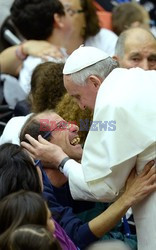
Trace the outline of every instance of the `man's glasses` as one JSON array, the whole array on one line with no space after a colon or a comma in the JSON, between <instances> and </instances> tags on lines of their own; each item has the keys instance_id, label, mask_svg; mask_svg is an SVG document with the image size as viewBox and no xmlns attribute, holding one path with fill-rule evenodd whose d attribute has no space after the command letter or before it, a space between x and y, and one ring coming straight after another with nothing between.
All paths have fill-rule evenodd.
<instances>
[{"instance_id":1,"label":"man's glasses","mask_svg":"<svg viewBox=\"0 0 156 250\"><path fill-rule=\"evenodd\" d=\"M50 135L51 136L52 136L52 132L57 131L55 130L59 131L63 131L65 129L70 127L69 123L65 121L61 121L57 123L56 122L56 126L51 128L49 126L48 128L49 132L48 130L43 136L44 139L48 139ZM36 166L40 165L41 161L40 160L36 160L35 162L35 166ZM46 127L45 130L46 132Z\"/></svg>"},{"instance_id":2,"label":"man's glasses","mask_svg":"<svg viewBox=\"0 0 156 250\"><path fill-rule=\"evenodd\" d=\"M84 13L84 10L83 9L79 9L77 10L73 9L69 6L64 6L64 8L65 12L69 14L70 16L74 16L76 14Z\"/></svg>"}]
</instances>

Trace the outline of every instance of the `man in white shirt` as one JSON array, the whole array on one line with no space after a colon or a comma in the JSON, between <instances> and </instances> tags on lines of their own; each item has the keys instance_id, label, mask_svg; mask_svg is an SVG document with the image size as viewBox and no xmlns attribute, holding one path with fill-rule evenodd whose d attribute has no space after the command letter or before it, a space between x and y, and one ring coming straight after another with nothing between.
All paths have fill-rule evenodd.
<instances>
[{"instance_id":1,"label":"man in white shirt","mask_svg":"<svg viewBox=\"0 0 156 250\"><path fill-rule=\"evenodd\" d=\"M82 109L88 107L94 110L94 116L84 148L81 164L77 163L72 159L68 159L66 154L57 147L52 146L47 142L43 138L39 137L39 143L28 135L27 137L33 146L22 143L33 155L41 159L52 162L56 167L61 169L68 178L72 195L76 199L96 200L105 201L112 201L118 196L125 184L126 179L134 165L136 165L138 173L143 170L145 163L155 158L156 154L156 114L155 110L156 104L156 100L155 96L156 90L156 71L145 71L139 68L133 69L118 69L115 61L103 52L95 48L89 47L81 47L75 50L67 60L64 69L64 83L68 93L74 97ZM133 208L137 231L139 249L144 250L156 250L155 236L156 232L156 223L153 219L156 212L156 193L154 193L141 203ZM66 146L72 149L66 135L64 135Z\"/></svg>"}]
</instances>

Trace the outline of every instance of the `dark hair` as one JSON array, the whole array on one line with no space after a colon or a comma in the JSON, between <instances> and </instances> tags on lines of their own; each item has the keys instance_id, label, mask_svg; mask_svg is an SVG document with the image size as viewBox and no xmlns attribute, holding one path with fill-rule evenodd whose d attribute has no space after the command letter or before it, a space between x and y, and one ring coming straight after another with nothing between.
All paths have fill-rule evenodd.
<instances>
[{"instance_id":1,"label":"dark hair","mask_svg":"<svg viewBox=\"0 0 156 250\"><path fill-rule=\"evenodd\" d=\"M50 36L53 30L54 20L54 14L57 13L61 15L64 15L64 8L62 4L57 0L15 0L12 5L11 10L10 8L11 15L11 19L16 26L20 32L26 39L45 40Z\"/></svg>"},{"instance_id":2,"label":"dark hair","mask_svg":"<svg viewBox=\"0 0 156 250\"><path fill-rule=\"evenodd\" d=\"M41 124L40 123L36 118L39 114L33 114L33 115L29 117L29 118L24 124L21 130L19 138L20 138L20 142L24 141L28 143L31 143L25 138L25 134L27 134L31 135L34 139L38 140L38 135L41 135L43 138L47 132L50 131L50 126L46 126L46 129L42 130L41 128ZM53 111L48 110L43 113L47 114L53 112ZM48 140L52 137L51 136L50 134L47 139L46 137L47 141Z\"/></svg>"},{"instance_id":3,"label":"dark hair","mask_svg":"<svg viewBox=\"0 0 156 250\"><path fill-rule=\"evenodd\" d=\"M94 36L100 31L100 27L98 17L96 13L96 11L95 7L93 3L93 0L80 0L81 6L84 11L85 18L86 22L86 26L83 38L86 40L88 38L92 36Z\"/></svg>"},{"instance_id":4,"label":"dark hair","mask_svg":"<svg viewBox=\"0 0 156 250\"><path fill-rule=\"evenodd\" d=\"M63 63L45 62L45 63L38 65L35 69L32 75L31 82L31 88L32 104L32 108L33 112L37 113L45 111L47 109L54 109L56 105L60 100L63 95L66 91L64 87L63 80L63 69L64 65Z\"/></svg>"},{"instance_id":5,"label":"dark hair","mask_svg":"<svg viewBox=\"0 0 156 250\"><path fill-rule=\"evenodd\" d=\"M10 239L8 244L11 250L44 250L61 250L60 244L59 243L56 238L55 239L52 235L45 227L37 225L24 225L14 230L11 234Z\"/></svg>"},{"instance_id":6,"label":"dark hair","mask_svg":"<svg viewBox=\"0 0 156 250\"><path fill-rule=\"evenodd\" d=\"M22 225L29 224L33 224L42 225L46 227L47 225L47 208L46 204L40 195L32 192L21 190L21 191L9 195L4 198L0 201L0 249L3 250L3 249L7 250L8 248L8 239L12 231L16 229L18 227Z\"/></svg>"},{"instance_id":7,"label":"dark hair","mask_svg":"<svg viewBox=\"0 0 156 250\"><path fill-rule=\"evenodd\" d=\"M33 192L41 193L41 186L40 181L37 170L36 169L31 159L25 150L24 150L19 146L14 144L8 143L7 143L0 146L0 200L4 197L10 193L12 193L21 190L21 189L35 191Z\"/></svg>"}]
</instances>

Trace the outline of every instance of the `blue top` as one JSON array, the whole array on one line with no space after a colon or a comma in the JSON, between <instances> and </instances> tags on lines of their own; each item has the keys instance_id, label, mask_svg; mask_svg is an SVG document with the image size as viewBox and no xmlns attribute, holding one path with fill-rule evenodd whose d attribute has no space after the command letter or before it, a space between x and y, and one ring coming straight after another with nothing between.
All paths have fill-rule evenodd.
<instances>
[{"instance_id":1,"label":"blue top","mask_svg":"<svg viewBox=\"0 0 156 250\"><path fill-rule=\"evenodd\" d=\"M51 183L45 172L41 167L44 188L43 195L47 202L48 206L52 213L53 217L57 222L65 231L70 238L74 243L74 244L82 250L95 241L99 240L91 231L88 225L88 221L97 216L101 213L108 208L109 204L105 203L95 203L87 201L76 201L72 199L68 183L63 186L64 187L59 188L55 188ZM134 234L127 238L123 229L122 228L122 223L119 223L116 227L102 237L101 239L105 240L112 239L118 239L123 241L131 247L131 249L136 250L137 246L136 235Z\"/></svg>"},{"instance_id":2,"label":"blue top","mask_svg":"<svg viewBox=\"0 0 156 250\"><path fill-rule=\"evenodd\" d=\"M83 201L74 201L71 196L70 193L69 189L68 184L65 185L61 188L55 188L51 183L44 170L42 169L41 168L42 173L44 189L43 194L44 197L47 201L49 209L53 212L52 213L53 217L65 231L70 238L75 244L77 246L81 249L85 248L90 244L98 239L91 231L89 228L88 223L83 223L81 219L80 219L74 214L73 209L69 206L73 206L75 211L77 210L77 212L81 212L90 208L94 206L94 203ZM77 202L78 206L75 206Z\"/></svg>"}]
</instances>

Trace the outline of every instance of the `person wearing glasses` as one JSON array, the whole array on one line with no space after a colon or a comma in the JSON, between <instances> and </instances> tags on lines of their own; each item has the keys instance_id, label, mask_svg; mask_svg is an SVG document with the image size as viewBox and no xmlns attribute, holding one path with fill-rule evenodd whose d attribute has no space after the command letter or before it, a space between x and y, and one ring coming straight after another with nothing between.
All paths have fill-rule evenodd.
<instances>
[{"instance_id":1,"label":"person wearing glasses","mask_svg":"<svg viewBox=\"0 0 156 250\"><path fill-rule=\"evenodd\" d=\"M129 244L133 248L131 249L136 249L136 239L135 235L130 234L128 238L126 235L127 231L122 232L122 227L118 225L114 230L109 229L110 232L106 233L104 223L102 216L102 212L108 207L108 204L101 204L100 206L92 202L80 201L74 201L70 194L69 187L67 182L67 178L58 170L52 170L52 166L42 161L36 161L36 166L40 166L42 171L44 188L44 195L48 202L49 206L53 212L53 215L56 220L64 229L77 246L78 245L81 248L85 247L94 241L97 241L97 239L103 237L103 239L117 238ZM29 133L33 138L37 139L38 135L42 135L49 142L61 147L71 158L77 161L81 161L82 152L82 148L80 144L80 140L78 134L78 127L73 123L67 122L61 117L55 113L49 110L41 113L32 115L24 124L20 134L20 141L28 142L24 135ZM77 220L73 212L77 214L81 212L82 220ZM66 147L66 144L64 144L64 137L70 143L70 147ZM82 221L84 222L84 218L86 218L89 222L86 227L86 223L82 225ZM98 227L101 228L99 232L97 232ZM112 217L114 213L114 210L112 210ZM112 224L108 222L108 227ZM91 220L96 217L94 222ZM85 211L86 209L86 213L87 217L85 217ZM48 176L45 175L45 170ZM121 209L123 208L121 203ZM98 220L98 214L100 219ZM101 221L101 227L99 222ZM52 201L55 199L55 202ZM115 222L113 218L113 222ZM115 223L113 227L116 225ZM93 238L96 236L97 238Z\"/></svg>"},{"instance_id":2,"label":"person wearing glasses","mask_svg":"<svg viewBox=\"0 0 156 250\"><path fill-rule=\"evenodd\" d=\"M10 10L11 13L10 18L23 37L28 40L45 40L55 46L60 48L62 54L62 58L56 59L54 57L50 57L46 53L47 60L58 62L64 62L72 51L77 48L83 43L93 46L98 47L106 51L108 54L113 55L116 41L117 41L117 36L113 32L104 29L100 29L98 22L98 17L97 17L95 8L91 0L84 1L76 0L72 1L56 0L44 0L46 1L38 0L33 0L29 1L23 0L15 0ZM39 58L29 56L25 59L23 63L23 67L19 75L19 83L27 96L30 88L30 81L32 72L35 67L39 64L43 62L43 60ZM20 50L20 56L24 50L23 49Z\"/></svg>"},{"instance_id":3,"label":"person wearing glasses","mask_svg":"<svg viewBox=\"0 0 156 250\"><path fill-rule=\"evenodd\" d=\"M137 173L141 172L145 163L150 159L155 159L156 127L155 110L156 74L155 70L146 71L140 68L132 68L130 69L118 68L118 63L105 53L99 49L87 46L81 46L70 55L65 64L63 72L64 76L64 85L69 94L74 97L81 109L89 108L94 111L93 120L84 147L81 164L68 159L64 160L67 156L61 149L45 141L40 136L38 141L27 134L27 138L32 145L23 142L22 146L41 159L53 163L57 169L60 168L69 179L71 193L74 199L81 199L107 201L111 201L115 199L121 191L127 177L132 168L137 164ZM156 243L154 239L156 230L156 223L152 219L155 213L155 192L150 197L132 208L137 229L138 243L138 249L155 249ZM110 120L115 125L109 129ZM151 225L147 228L147 223Z\"/></svg>"}]
</instances>

